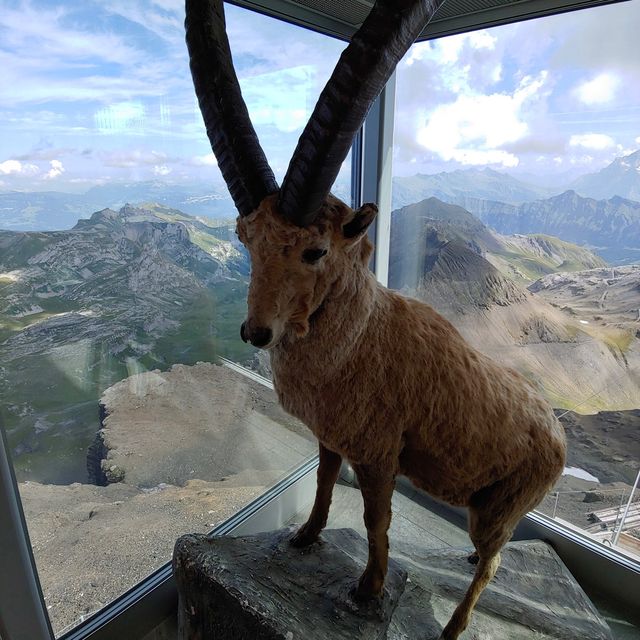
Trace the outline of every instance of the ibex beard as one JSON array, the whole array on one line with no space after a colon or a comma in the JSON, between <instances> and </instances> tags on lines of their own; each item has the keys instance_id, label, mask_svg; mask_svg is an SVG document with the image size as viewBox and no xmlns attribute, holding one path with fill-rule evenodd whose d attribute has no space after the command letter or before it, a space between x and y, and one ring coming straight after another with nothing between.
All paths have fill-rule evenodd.
<instances>
[{"instance_id":1,"label":"ibex beard","mask_svg":"<svg viewBox=\"0 0 640 640\"><path fill-rule=\"evenodd\" d=\"M275 388L283 408L307 424L320 441L317 495L309 518L291 540L296 547L316 542L327 521L332 492L344 457L355 469L364 500L364 518L369 540L369 560L354 594L358 600L372 599L381 595L387 568L392 494L397 474L405 475L418 487L450 504L469 507L469 535L476 549L477 569L470 588L443 632L442 639L455 639L466 627L477 598L498 569L501 547L509 540L519 519L541 501L565 468L565 435L551 408L530 383L517 372L500 366L468 345L455 328L429 306L382 287L367 266L373 248L365 232L378 211L372 204L355 211L330 194L313 224L303 228L287 221L277 212L275 196L267 197L253 213L238 219L237 233L250 252L252 267L247 320L242 326L242 339L269 350Z\"/></svg>"}]
</instances>

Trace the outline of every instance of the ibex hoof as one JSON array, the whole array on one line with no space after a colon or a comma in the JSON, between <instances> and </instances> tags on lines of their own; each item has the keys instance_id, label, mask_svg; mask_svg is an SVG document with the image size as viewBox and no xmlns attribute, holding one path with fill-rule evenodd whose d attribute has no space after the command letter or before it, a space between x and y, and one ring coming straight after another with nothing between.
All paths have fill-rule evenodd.
<instances>
[{"instance_id":1,"label":"ibex hoof","mask_svg":"<svg viewBox=\"0 0 640 640\"><path fill-rule=\"evenodd\" d=\"M476 551L469 555L467 559L469 563L473 565L477 565L479 562L479 555Z\"/></svg>"},{"instance_id":2,"label":"ibex hoof","mask_svg":"<svg viewBox=\"0 0 640 640\"><path fill-rule=\"evenodd\" d=\"M375 581L361 579L358 584L351 590L351 595L355 602L364 603L382 599L382 587L383 585L381 581L377 585Z\"/></svg>"},{"instance_id":3,"label":"ibex hoof","mask_svg":"<svg viewBox=\"0 0 640 640\"><path fill-rule=\"evenodd\" d=\"M362 604L370 602L379 597L370 590L361 588L355 585L350 592L350 595L354 601L354 602Z\"/></svg>"},{"instance_id":4,"label":"ibex hoof","mask_svg":"<svg viewBox=\"0 0 640 640\"><path fill-rule=\"evenodd\" d=\"M317 533L309 532L303 525L290 539L290 545L296 548L303 548L307 547L311 545L319 540L319 534Z\"/></svg>"}]
</instances>

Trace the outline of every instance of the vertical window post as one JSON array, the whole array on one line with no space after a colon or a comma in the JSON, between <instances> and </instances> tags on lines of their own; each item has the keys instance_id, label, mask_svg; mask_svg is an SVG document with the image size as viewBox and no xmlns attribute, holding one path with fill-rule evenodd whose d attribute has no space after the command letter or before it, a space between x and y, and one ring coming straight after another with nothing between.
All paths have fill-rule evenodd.
<instances>
[{"instance_id":1,"label":"vertical window post","mask_svg":"<svg viewBox=\"0 0 640 640\"><path fill-rule=\"evenodd\" d=\"M0 635L3 640L52 640L54 636L48 618L32 552L16 481L8 450L8 445L4 429L0 427L0 577Z\"/></svg>"},{"instance_id":2,"label":"vertical window post","mask_svg":"<svg viewBox=\"0 0 640 640\"><path fill-rule=\"evenodd\" d=\"M374 224L370 228L370 236L376 247L373 265L373 269L379 281L386 286L388 282L388 268L390 243L392 180L392 160L396 80L394 72L383 91L373 105L365 121L364 127L362 165L362 202L374 202L378 204L379 212Z\"/></svg>"}]
</instances>

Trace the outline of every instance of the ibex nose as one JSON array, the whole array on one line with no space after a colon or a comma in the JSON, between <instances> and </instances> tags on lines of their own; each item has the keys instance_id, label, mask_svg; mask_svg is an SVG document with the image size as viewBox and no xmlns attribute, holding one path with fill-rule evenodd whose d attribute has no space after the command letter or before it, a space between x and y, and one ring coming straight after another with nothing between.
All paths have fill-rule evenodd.
<instances>
[{"instance_id":1,"label":"ibex nose","mask_svg":"<svg viewBox=\"0 0 640 640\"><path fill-rule=\"evenodd\" d=\"M272 329L265 327L259 327L249 330L246 322L243 322L240 330L241 337L244 342L251 342L252 345L256 347L263 347L271 342L273 336Z\"/></svg>"}]
</instances>

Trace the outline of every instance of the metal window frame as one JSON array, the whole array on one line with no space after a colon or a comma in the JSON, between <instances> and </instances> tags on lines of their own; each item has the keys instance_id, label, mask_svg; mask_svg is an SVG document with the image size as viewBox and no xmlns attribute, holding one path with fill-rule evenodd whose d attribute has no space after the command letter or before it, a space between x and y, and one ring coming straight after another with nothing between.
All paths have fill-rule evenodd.
<instances>
[{"instance_id":1,"label":"metal window frame","mask_svg":"<svg viewBox=\"0 0 640 640\"><path fill-rule=\"evenodd\" d=\"M0 523L0 636L4 640L50 640L53 636L38 576L25 518L21 503L7 438L3 427L0 423Z\"/></svg>"},{"instance_id":2,"label":"metal window frame","mask_svg":"<svg viewBox=\"0 0 640 640\"><path fill-rule=\"evenodd\" d=\"M369 201L378 205L378 214L369 230L369 236L375 247L372 263L372 268L379 282L386 287L388 283L389 257L391 228L393 148L395 105L396 77L394 72L381 93L372 106L366 118L361 136L362 149L359 169L361 176L360 182L359 205Z\"/></svg>"}]
</instances>

